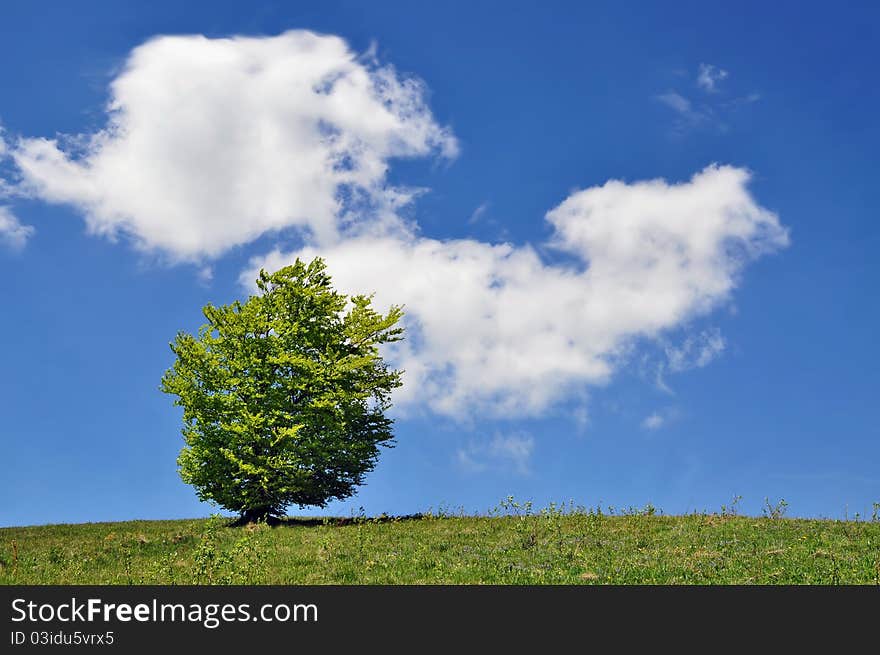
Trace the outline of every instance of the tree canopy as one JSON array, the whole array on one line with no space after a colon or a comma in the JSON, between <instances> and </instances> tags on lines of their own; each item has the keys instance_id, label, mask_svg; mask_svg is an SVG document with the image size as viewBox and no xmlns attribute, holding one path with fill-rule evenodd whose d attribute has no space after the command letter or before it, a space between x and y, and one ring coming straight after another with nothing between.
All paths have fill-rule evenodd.
<instances>
[{"instance_id":1,"label":"tree canopy","mask_svg":"<svg viewBox=\"0 0 880 655\"><path fill-rule=\"evenodd\" d=\"M350 497L376 464L380 446L393 446L392 420L385 416L392 390L401 385L401 371L391 370L379 353L379 345L403 339L402 308L394 305L385 316L371 308L371 296L347 296L334 290L323 259L317 258L307 264L300 260L271 274L261 270L256 282L260 292L241 302L220 306L206 305L202 310L207 321L194 336L181 331L170 345L177 359L161 380L161 391L177 396L175 404L183 407L183 436L186 444L177 459L182 480L194 486L200 499L210 501L250 519L281 515L287 506L325 506L330 500Z\"/></svg>"}]
</instances>

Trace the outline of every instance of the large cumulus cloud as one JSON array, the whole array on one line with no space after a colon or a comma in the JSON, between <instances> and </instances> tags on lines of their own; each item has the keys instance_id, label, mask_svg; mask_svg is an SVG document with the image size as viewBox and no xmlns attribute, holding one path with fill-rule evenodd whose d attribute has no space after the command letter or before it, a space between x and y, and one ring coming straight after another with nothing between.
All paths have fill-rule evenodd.
<instances>
[{"instance_id":1,"label":"large cumulus cloud","mask_svg":"<svg viewBox=\"0 0 880 655\"><path fill-rule=\"evenodd\" d=\"M406 189L387 188L385 178L389 158L423 156L435 152L451 158L457 151L457 142L450 132L435 122L424 100L424 84L354 53L341 38L293 30L276 37L241 37L210 39L200 36L168 36L156 38L133 50L120 74L111 82L107 127L95 133L65 139L21 138L9 150L21 176L20 191L45 200L77 206L93 232L106 235L127 234L143 249L160 251L179 261L215 256L266 233L292 227L306 228L315 241L334 242L342 225L369 214L373 222L393 217L394 208L410 196Z\"/></svg>"},{"instance_id":2,"label":"large cumulus cloud","mask_svg":"<svg viewBox=\"0 0 880 655\"><path fill-rule=\"evenodd\" d=\"M554 403L607 381L629 345L639 337L651 338L705 314L729 297L746 262L786 245L789 237L775 214L759 205L748 191L748 171L730 166L710 166L685 182L671 184L661 179L632 183L613 181L573 193L545 216L555 229L549 245L574 255L581 264L574 267L546 262L532 246L488 243L468 239L443 241L400 231L384 236L353 236L330 246L309 246L293 252L274 251L254 259L241 281L250 284L259 268L274 270L298 257L324 256L338 286L351 293L375 292L378 304L405 303L411 338L392 355L406 370L406 383L398 401L425 404L438 413L458 415L479 411L495 414L538 414Z\"/></svg>"}]
</instances>

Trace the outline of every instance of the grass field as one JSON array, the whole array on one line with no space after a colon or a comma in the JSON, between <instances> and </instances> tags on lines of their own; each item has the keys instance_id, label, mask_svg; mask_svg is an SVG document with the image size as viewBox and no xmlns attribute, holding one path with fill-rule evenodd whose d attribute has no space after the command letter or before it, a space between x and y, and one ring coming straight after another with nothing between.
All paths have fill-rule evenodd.
<instances>
[{"instance_id":1,"label":"grass field","mask_svg":"<svg viewBox=\"0 0 880 655\"><path fill-rule=\"evenodd\" d=\"M673 516L659 515L651 508L623 513L552 506L537 513L511 499L487 516L429 514L412 517L356 517L345 519L290 519L276 526L258 524L234 528L228 519L122 522L0 528L0 584L650 584L880 584L880 519L857 521L791 519L772 513L760 518L736 515L729 511Z\"/></svg>"}]
</instances>

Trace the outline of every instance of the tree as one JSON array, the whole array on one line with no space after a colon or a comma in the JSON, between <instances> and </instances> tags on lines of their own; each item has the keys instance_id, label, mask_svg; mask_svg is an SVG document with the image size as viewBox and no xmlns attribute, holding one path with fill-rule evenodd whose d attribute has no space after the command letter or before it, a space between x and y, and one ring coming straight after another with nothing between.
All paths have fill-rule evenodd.
<instances>
[{"instance_id":1,"label":"tree","mask_svg":"<svg viewBox=\"0 0 880 655\"><path fill-rule=\"evenodd\" d=\"M350 497L376 463L380 446L393 447L392 420L384 415L390 404L390 392L401 384L400 371L390 370L378 352L378 345L403 339L403 328L397 325L403 314L396 305L384 316L371 309L371 296L346 296L333 290L323 259L317 258L307 265L300 260L270 275L261 269L257 283L260 293L225 306L205 305L203 312L208 321L195 336L180 331L170 347L178 358L162 378L161 391L178 396L174 403L184 408L182 433L186 444L177 459L182 480L195 487L198 497L239 513L246 521L280 516L288 505L324 507L329 500Z\"/></svg>"}]
</instances>

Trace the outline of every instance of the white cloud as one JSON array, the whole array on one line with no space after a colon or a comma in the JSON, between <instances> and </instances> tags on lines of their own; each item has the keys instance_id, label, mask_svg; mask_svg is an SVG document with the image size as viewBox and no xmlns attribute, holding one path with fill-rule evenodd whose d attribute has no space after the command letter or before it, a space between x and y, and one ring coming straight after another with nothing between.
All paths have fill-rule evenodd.
<instances>
[{"instance_id":1,"label":"white cloud","mask_svg":"<svg viewBox=\"0 0 880 655\"><path fill-rule=\"evenodd\" d=\"M668 91L667 93L656 96L659 101L682 115L689 116L692 114L692 103L685 97L674 91Z\"/></svg>"},{"instance_id":2,"label":"white cloud","mask_svg":"<svg viewBox=\"0 0 880 655\"><path fill-rule=\"evenodd\" d=\"M468 223L472 224L478 222L483 216L486 212L489 206L489 202L483 202L473 211L468 221Z\"/></svg>"},{"instance_id":3,"label":"white cloud","mask_svg":"<svg viewBox=\"0 0 880 655\"><path fill-rule=\"evenodd\" d=\"M650 431L656 431L673 423L681 418L681 411L675 407L669 407L664 409L653 412L642 420L640 425L642 429Z\"/></svg>"},{"instance_id":4,"label":"white cloud","mask_svg":"<svg viewBox=\"0 0 880 655\"><path fill-rule=\"evenodd\" d=\"M735 110L741 107L755 103L761 99L761 95L755 91L744 96L733 98L722 105L726 108Z\"/></svg>"},{"instance_id":5,"label":"white cloud","mask_svg":"<svg viewBox=\"0 0 880 655\"><path fill-rule=\"evenodd\" d=\"M480 472L490 469L507 469L523 475L528 474L529 470L529 464L534 448L534 438L526 433L516 433L508 435L496 433L491 440L485 443L470 443L467 447L459 449L456 454L457 461L462 468L469 472Z\"/></svg>"},{"instance_id":6,"label":"white cloud","mask_svg":"<svg viewBox=\"0 0 880 655\"><path fill-rule=\"evenodd\" d=\"M14 195L14 187L2 176L4 171L0 167L0 198L6 198ZM8 157L9 151L9 147L5 139L5 130L1 123L0 125L0 165Z\"/></svg>"},{"instance_id":7,"label":"white cloud","mask_svg":"<svg viewBox=\"0 0 880 655\"><path fill-rule=\"evenodd\" d=\"M213 267L209 266L204 266L199 269L197 274L197 278L200 283L204 285L209 285L212 281L214 276L214 272Z\"/></svg>"},{"instance_id":8,"label":"white cloud","mask_svg":"<svg viewBox=\"0 0 880 655\"><path fill-rule=\"evenodd\" d=\"M729 129L728 121L733 121L738 110L759 100L761 95L754 91L746 95L730 98L721 93L719 83L728 77L727 71L705 63L700 63L696 77L697 86L704 92L696 101L673 89L655 96L656 100L675 112L676 117L673 129L674 134L681 135L694 130L710 130L723 133Z\"/></svg>"},{"instance_id":9,"label":"white cloud","mask_svg":"<svg viewBox=\"0 0 880 655\"><path fill-rule=\"evenodd\" d=\"M727 71L716 67L710 64L700 63L697 76L697 83L701 88L710 93L717 91L717 84L729 76Z\"/></svg>"},{"instance_id":10,"label":"white cloud","mask_svg":"<svg viewBox=\"0 0 880 655\"><path fill-rule=\"evenodd\" d=\"M726 342L719 328L711 327L696 333L690 333L677 345L662 338L661 342L663 357L659 362L648 354L643 356L643 373L647 372L646 368L651 370L656 386L663 391L673 394L673 390L667 382L666 377L668 373L679 373L693 369L702 368L721 356L726 347Z\"/></svg>"},{"instance_id":11,"label":"white cloud","mask_svg":"<svg viewBox=\"0 0 880 655\"><path fill-rule=\"evenodd\" d=\"M590 424L590 417L589 412L585 404L581 404L574 407L574 408L571 412L571 417L574 422L578 432L584 432Z\"/></svg>"},{"instance_id":12,"label":"white cloud","mask_svg":"<svg viewBox=\"0 0 880 655\"><path fill-rule=\"evenodd\" d=\"M0 206L0 241L13 250L20 250L24 248L29 238L31 238L35 232L34 226L23 225L7 206Z\"/></svg>"},{"instance_id":13,"label":"white cloud","mask_svg":"<svg viewBox=\"0 0 880 655\"><path fill-rule=\"evenodd\" d=\"M328 246L310 246L294 252L275 251L253 260L240 279L251 289L259 267L274 270L298 258L325 257L336 286L347 293L376 293L377 305L404 304L409 338L388 352L391 361L405 369L405 383L396 397L398 405L425 405L436 412L457 417L479 412L495 415L538 415L558 401L583 394L586 387L607 382L636 338L654 339L700 315L704 315L729 297L746 262L788 244L788 236L775 214L757 204L747 190L748 171L728 166L710 166L686 182L671 184L661 179L630 183L615 180L574 193L546 215L555 232L548 245L576 256L582 268L546 263L531 246L495 245L470 239L442 241L399 230L392 235L358 235Z\"/></svg>"},{"instance_id":14,"label":"white cloud","mask_svg":"<svg viewBox=\"0 0 880 655\"><path fill-rule=\"evenodd\" d=\"M128 234L139 248L164 252L173 260L196 260L215 256L266 233L293 227L308 229L314 242L333 243L356 211L361 227L368 214L374 223L398 222L393 210L413 197L413 190L386 188L386 174L389 158L440 155L453 158L457 152L456 138L435 122L425 102L425 88L418 80L400 76L391 66L379 66L368 56L358 57L341 38L293 30L276 37L240 37L209 39L202 36L166 36L152 39L132 51L121 73L111 82L107 126L96 133L62 140L23 138L9 151L22 177L22 191L50 202L74 205L83 213L91 232L104 235Z\"/></svg>"},{"instance_id":15,"label":"white cloud","mask_svg":"<svg viewBox=\"0 0 880 655\"><path fill-rule=\"evenodd\" d=\"M726 124L719 119L715 110L707 104L696 105L688 98L675 91L668 91L655 97L658 101L674 111L676 115L676 121L674 125L674 133L683 134L691 130L702 128L714 128L723 131L727 128Z\"/></svg>"},{"instance_id":16,"label":"white cloud","mask_svg":"<svg viewBox=\"0 0 880 655\"><path fill-rule=\"evenodd\" d=\"M477 473L485 471L488 468L486 463L473 454L473 445L466 448L461 448L456 451L456 461L461 469L469 473Z\"/></svg>"},{"instance_id":17,"label":"white cloud","mask_svg":"<svg viewBox=\"0 0 880 655\"><path fill-rule=\"evenodd\" d=\"M707 329L696 335L689 335L680 346L666 345L665 350L669 370L673 372L679 372L691 369L704 367L719 356L726 347L726 341L717 327Z\"/></svg>"}]
</instances>

